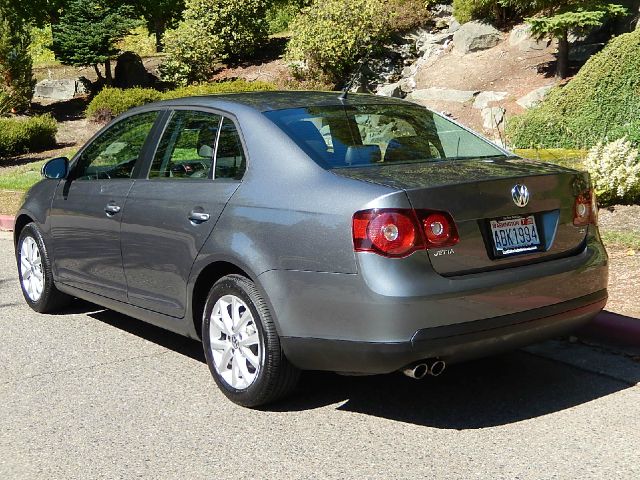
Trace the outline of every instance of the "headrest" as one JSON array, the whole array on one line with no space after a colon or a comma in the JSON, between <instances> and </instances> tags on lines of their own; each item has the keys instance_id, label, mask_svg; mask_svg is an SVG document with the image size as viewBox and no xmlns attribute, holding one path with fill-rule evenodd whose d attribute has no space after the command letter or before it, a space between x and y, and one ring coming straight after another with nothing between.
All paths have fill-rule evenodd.
<instances>
[{"instance_id":1,"label":"headrest","mask_svg":"<svg viewBox=\"0 0 640 480\"><path fill-rule=\"evenodd\" d=\"M366 165L379 162L381 161L381 151L379 145L361 145L359 146L352 146L348 147L345 156L345 162L347 166Z\"/></svg>"}]
</instances>

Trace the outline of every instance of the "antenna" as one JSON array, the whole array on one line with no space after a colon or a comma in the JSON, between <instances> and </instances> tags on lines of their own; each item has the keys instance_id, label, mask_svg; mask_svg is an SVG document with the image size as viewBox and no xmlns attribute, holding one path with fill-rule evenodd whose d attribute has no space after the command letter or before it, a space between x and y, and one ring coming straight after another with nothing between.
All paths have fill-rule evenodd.
<instances>
[{"instance_id":1,"label":"antenna","mask_svg":"<svg viewBox=\"0 0 640 480\"><path fill-rule=\"evenodd\" d=\"M342 101L346 100L349 92L359 75L363 67L368 60L371 54L373 49L373 44L367 52L362 58L357 69L351 77L348 83L343 89L341 94L338 98Z\"/></svg>"}]
</instances>

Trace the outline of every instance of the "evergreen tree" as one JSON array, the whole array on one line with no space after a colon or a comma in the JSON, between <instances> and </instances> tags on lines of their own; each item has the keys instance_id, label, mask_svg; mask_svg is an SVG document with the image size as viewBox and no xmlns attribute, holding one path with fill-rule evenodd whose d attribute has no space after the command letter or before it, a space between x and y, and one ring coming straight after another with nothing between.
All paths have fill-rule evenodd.
<instances>
[{"instance_id":1,"label":"evergreen tree","mask_svg":"<svg viewBox=\"0 0 640 480\"><path fill-rule=\"evenodd\" d=\"M139 25L132 8L126 5L114 5L114 2L107 0L70 0L63 12L58 24L52 25L53 41L52 49L60 62L65 65L80 66L93 66L100 81L106 80L109 85L112 81L111 60L119 52L116 44L134 28ZM105 77L97 66L104 64Z\"/></svg>"},{"instance_id":2,"label":"evergreen tree","mask_svg":"<svg viewBox=\"0 0 640 480\"><path fill-rule=\"evenodd\" d=\"M12 7L11 3L6 0L0 0L0 114L4 114L10 111L22 111L29 107L35 83L32 73L32 61L28 49L31 40L30 31L30 25L23 20Z\"/></svg>"},{"instance_id":3,"label":"evergreen tree","mask_svg":"<svg viewBox=\"0 0 640 480\"><path fill-rule=\"evenodd\" d=\"M622 5L593 0L570 0L562 2L550 2L544 16L529 18L528 21L531 25L532 33L539 38L550 37L558 40L558 59L556 75L560 78L564 78L568 76L570 46L568 38L570 33L579 34L586 33L590 30L602 26L605 21L610 18L627 14L627 10Z\"/></svg>"}]
</instances>

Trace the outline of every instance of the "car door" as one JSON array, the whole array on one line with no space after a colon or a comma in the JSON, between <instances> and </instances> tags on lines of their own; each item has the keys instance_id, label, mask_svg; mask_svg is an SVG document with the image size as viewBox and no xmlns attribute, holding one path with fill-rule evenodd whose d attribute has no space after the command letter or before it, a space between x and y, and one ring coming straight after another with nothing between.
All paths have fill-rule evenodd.
<instances>
[{"instance_id":1,"label":"car door","mask_svg":"<svg viewBox=\"0 0 640 480\"><path fill-rule=\"evenodd\" d=\"M59 184L53 199L50 218L56 271L61 282L116 300L126 301L126 288L120 243L120 225L126 198L132 186L146 149L151 132L159 116L159 112L152 111L129 116L116 123L100 134L80 152L73 163L68 178Z\"/></svg>"},{"instance_id":2,"label":"car door","mask_svg":"<svg viewBox=\"0 0 640 480\"><path fill-rule=\"evenodd\" d=\"M226 204L238 187L245 167L245 156L238 130L233 120L213 112L188 110L176 110L171 113L150 164L148 178L136 181L128 195L122 226L122 251L130 304L179 318L185 315L187 283L196 256L211 233Z\"/></svg>"}]
</instances>

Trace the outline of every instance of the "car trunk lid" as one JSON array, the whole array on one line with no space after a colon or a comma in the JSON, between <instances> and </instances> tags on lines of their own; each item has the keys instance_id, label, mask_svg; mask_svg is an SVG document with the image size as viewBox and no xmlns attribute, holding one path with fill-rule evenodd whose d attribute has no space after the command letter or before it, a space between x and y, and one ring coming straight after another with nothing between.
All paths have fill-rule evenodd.
<instances>
[{"instance_id":1,"label":"car trunk lid","mask_svg":"<svg viewBox=\"0 0 640 480\"><path fill-rule=\"evenodd\" d=\"M335 174L404 190L414 208L445 211L451 214L458 228L460 240L454 248L434 249L428 252L434 269L444 276L454 276L543 261L573 254L582 247L588 228L573 226L575 198L588 188L588 179L585 174L558 166L516 158L486 158L412 164L402 164L333 170ZM508 245L511 231L522 234L521 241L534 234L533 244L537 234L539 245L532 245L524 249ZM526 186L530 197L526 206L517 206L512 192L516 185ZM535 223L536 229L510 230L508 226Z\"/></svg>"}]
</instances>

